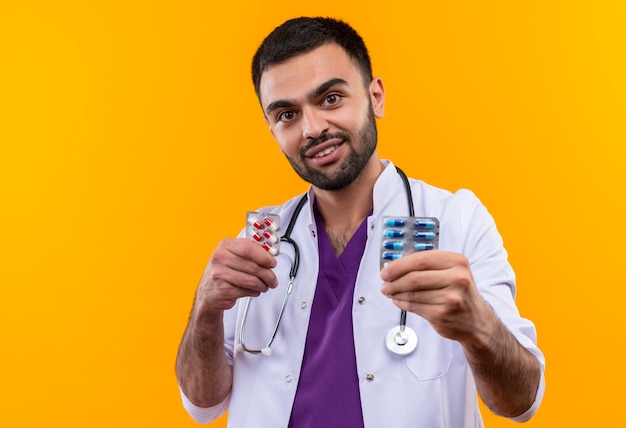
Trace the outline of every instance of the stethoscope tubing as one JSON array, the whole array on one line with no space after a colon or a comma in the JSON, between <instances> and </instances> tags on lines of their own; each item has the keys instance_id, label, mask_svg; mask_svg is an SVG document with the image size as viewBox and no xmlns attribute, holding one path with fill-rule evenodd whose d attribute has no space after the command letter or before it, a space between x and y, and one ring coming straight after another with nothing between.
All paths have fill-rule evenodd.
<instances>
[{"instance_id":1,"label":"stethoscope tubing","mask_svg":"<svg viewBox=\"0 0 626 428\"><path fill-rule=\"evenodd\" d=\"M271 355L271 346L275 338L285 310L286 305L293 288L293 284L299 268L299 248L296 242L291 238L291 234L301 211L308 199L306 192L299 201L293 213L284 235L279 239L289 244L293 247L294 253L294 259L291 266L289 277L289 281L277 320L274 327L270 338L265 347L259 350L247 348L245 344L245 326L250 305L253 298L248 297L244 307L239 335L239 349L254 354L262 354L267 356ZM407 312L402 309L400 315L400 323L389 331L386 337L386 345L390 351L399 355L405 355L413 351L417 344L417 336L414 331L406 326ZM408 204L409 217L414 217L414 208L411 189L409 181L406 175L400 168L396 167L397 172L402 179L405 188Z\"/></svg>"}]
</instances>

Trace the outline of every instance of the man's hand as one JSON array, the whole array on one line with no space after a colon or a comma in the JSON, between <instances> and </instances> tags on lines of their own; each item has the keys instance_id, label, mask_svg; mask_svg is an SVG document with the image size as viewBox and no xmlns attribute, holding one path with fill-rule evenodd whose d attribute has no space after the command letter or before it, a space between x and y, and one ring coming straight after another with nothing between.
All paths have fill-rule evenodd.
<instances>
[{"instance_id":1,"label":"man's hand","mask_svg":"<svg viewBox=\"0 0 626 428\"><path fill-rule=\"evenodd\" d=\"M276 260L264 249L247 239L243 238L225 239L218 245L209 262L196 292L195 314L217 314L233 307L238 298L251 296L255 297L273 288L277 288L278 281L272 269L276 266Z\"/></svg>"},{"instance_id":2,"label":"man's hand","mask_svg":"<svg viewBox=\"0 0 626 428\"><path fill-rule=\"evenodd\" d=\"M232 308L240 297L257 296L277 286L277 279L272 269L276 264L275 258L258 245L244 238L222 240L211 257L196 291L196 297L188 325L180 345L176 364L176 368L179 384L190 401L199 407L211 407L223 401L230 391L232 384L232 371L226 359L224 348L223 314L225 310Z\"/></svg>"},{"instance_id":3,"label":"man's hand","mask_svg":"<svg viewBox=\"0 0 626 428\"><path fill-rule=\"evenodd\" d=\"M470 343L479 346L489 340L491 333L491 309L479 294L466 257L456 253L433 250L412 253L389 264L381 272L381 276L384 281L382 288L382 293L391 298L395 305L402 309L419 315L428 321L441 336L462 342Z\"/></svg>"},{"instance_id":4,"label":"man's hand","mask_svg":"<svg viewBox=\"0 0 626 428\"><path fill-rule=\"evenodd\" d=\"M501 415L511 417L521 415L531 407L535 399L541 375L538 359L521 345L507 329L484 299L479 294L466 257L455 253L432 250L412 253L389 264L380 272L384 282L381 290L400 308L419 315L428 321L441 336L458 341L462 346L475 378L477 388L485 403L491 410Z\"/></svg>"}]
</instances>

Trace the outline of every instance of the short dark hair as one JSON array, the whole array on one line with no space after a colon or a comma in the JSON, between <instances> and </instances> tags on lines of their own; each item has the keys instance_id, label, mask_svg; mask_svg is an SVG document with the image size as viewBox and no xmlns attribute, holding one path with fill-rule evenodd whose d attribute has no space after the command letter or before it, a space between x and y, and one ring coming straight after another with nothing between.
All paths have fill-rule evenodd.
<instances>
[{"instance_id":1,"label":"short dark hair","mask_svg":"<svg viewBox=\"0 0 626 428\"><path fill-rule=\"evenodd\" d=\"M260 101L260 83L262 74L271 66L285 61L296 56L313 50L327 43L335 43L343 48L348 55L355 61L363 76L364 84L369 84L373 77L371 63L368 51L362 38L350 25L338 19L321 17L299 17L287 21L274 29L264 40L254 55L252 63L252 77L256 94Z\"/></svg>"}]
</instances>

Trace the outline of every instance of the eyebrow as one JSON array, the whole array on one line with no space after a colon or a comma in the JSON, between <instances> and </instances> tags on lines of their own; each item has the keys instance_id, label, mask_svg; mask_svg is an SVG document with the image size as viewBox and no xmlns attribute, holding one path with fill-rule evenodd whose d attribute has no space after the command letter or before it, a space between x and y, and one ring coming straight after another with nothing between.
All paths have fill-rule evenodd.
<instances>
[{"instance_id":1,"label":"eyebrow","mask_svg":"<svg viewBox=\"0 0 626 428\"><path fill-rule=\"evenodd\" d=\"M349 83L343 79L339 78L334 78L325 82L320 85L307 95L308 100L313 100L321 96L325 92L334 86L339 85L346 85ZM266 109L266 114L269 115L275 110L279 108L285 108L294 107L296 104L293 102L286 100L279 100L269 104Z\"/></svg>"}]
</instances>

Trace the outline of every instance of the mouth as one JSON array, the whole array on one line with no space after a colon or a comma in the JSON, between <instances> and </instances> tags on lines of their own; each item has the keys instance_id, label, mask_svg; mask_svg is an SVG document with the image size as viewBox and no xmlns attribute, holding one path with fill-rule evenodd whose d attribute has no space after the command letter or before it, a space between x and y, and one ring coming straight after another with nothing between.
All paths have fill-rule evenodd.
<instances>
[{"instance_id":1,"label":"mouth","mask_svg":"<svg viewBox=\"0 0 626 428\"><path fill-rule=\"evenodd\" d=\"M314 158L320 158L328 155L336 150L339 146L340 145L336 144L329 147L328 147L321 151L317 153L312 156Z\"/></svg>"},{"instance_id":2,"label":"mouth","mask_svg":"<svg viewBox=\"0 0 626 428\"><path fill-rule=\"evenodd\" d=\"M309 159L310 162L318 167L321 167L335 163L340 158L343 151L342 149L344 141L340 140L334 140L336 141L323 143L311 149L306 153L305 157Z\"/></svg>"},{"instance_id":3,"label":"mouth","mask_svg":"<svg viewBox=\"0 0 626 428\"><path fill-rule=\"evenodd\" d=\"M313 141L303 149L303 153L302 154L304 158L319 159L330 155L336 151L346 140L342 138L337 136L325 138L321 141Z\"/></svg>"}]
</instances>

